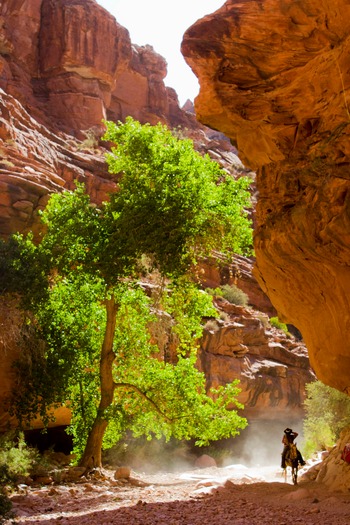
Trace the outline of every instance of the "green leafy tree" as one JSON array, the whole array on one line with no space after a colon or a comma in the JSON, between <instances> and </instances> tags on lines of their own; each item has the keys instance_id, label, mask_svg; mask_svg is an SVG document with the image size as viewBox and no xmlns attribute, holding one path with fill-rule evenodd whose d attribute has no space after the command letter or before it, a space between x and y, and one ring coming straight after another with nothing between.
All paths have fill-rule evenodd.
<instances>
[{"instance_id":1,"label":"green leafy tree","mask_svg":"<svg viewBox=\"0 0 350 525\"><path fill-rule=\"evenodd\" d=\"M77 448L81 453L81 464L89 468L101 465L101 448L116 441L128 427L137 435L174 436L179 439L197 438L199 444L236 434L247 422L236 414L238 388L236 382L206 395L204 376L195 368L197 343L201 333L200 319L205 315L214 315L207 296L185 282L195 271L198 258L216 249L232 257L234 253L250 253L251 230L245 209L249 205L248 180L241 178L236 182L208 158L195 153L191 140L177 140L164 126L142 125L129 117L124 125L107 122L105 139L115 144L107 158L109 171L120 175L118 191L99 207L93 206L82 184L75 191L52 195L42 216L45 228L39 243L34 243L32 236L15 236L8 245L0 245L0 261L3 265L1 290L7 292L20 291L34 314L33 321L39 343L31 364L30 380L16 403L17 415L41 413L46 418L49 404L67 401L73 413L71 429ZM159 320L151 308L168 312L173 320L172 329L178 340L178 352L174 362L168 362L151 338L152 328ZM146 256L152 269L167 280L169 294L165 291L154 305L137 283ZM21 279L27 271L30 278Z\"/></svg>"},{"instance_id":2,"label":"green leafy tree","mask_svg":"<svg viewBox=\"0 0 350 525\"><path fill-rule=\"evenodd\" d=\"M306 417L304 421L305 454L309 456L313 453L320 450L324 450L334 445L339 437L341 430L350 424L350 400L349 396L324 384L320 381L316 381L306 385L307 397L304 403L306 411Z\"/></svg>"}]
</instances>

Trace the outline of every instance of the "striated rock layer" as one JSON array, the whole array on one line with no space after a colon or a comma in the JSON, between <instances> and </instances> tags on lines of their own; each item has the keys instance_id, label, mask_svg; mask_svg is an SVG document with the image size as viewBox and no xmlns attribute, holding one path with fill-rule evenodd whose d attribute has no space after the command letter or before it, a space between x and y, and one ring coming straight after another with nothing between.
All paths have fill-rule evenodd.
<instances>
[{"instance_id":1,"label":"striated rock layer","mask_svg":"<svg viewBox=\"0 0 350 525\"><path fill-rule=\"evenodd\" d=\"M98 136L103 130L101 119L122 120L129 115L143 122L154 124L159 121L172 126L183 125L198 131L205 129L196 120L192 113L180 109L176 92L163 84L167 71L167 62L150 45L139 46L131 42L128 30L119 24L112 15L93 0L35 0L28 2L21 0L8 0L0 4L0 86L7 94L11 95L37 120L55 132L59 130L84 139L86 130L91 130Z\"/></svg>"},{"instance_id":2,"label":"striated rock layer","mask_svg":"<svg viewBox=\"0 0 350 525\"><path fill-rule=\"evenodd\" d=\"M67 188L71 188L75 179L84 180L94 202L101 202L115 186L115 180L107 171L100 138L104 130L102 119L121 120L130 115L144 123L162 122L170 127L182 126L203 152L207 152L228 167L235 163L237 172L244 169L227 137L200 124L196 119L191 106L185 111L180 108L176 92L164 84L167 68L166 61L149 46L138 46L131 43L128 31L117 22L115 18L93 0L35 0L31 2L20 0L8 0L0 4L0 236L6 236L15 231L21 231L38 228L37 212L45 206L48 194Z\"/></svg>"},{"instance_id":3,"label":"striated rock layer","mask_svg":"<svg viewBox=\"0 0 350 525\"><path fill-rule=\"evenodd\" d=\"M197 116L201 122L225 133L234 141L245 164L257 170L258 197L255 240L257 278L282 318L297 327L302 333L308 347L311 363L319 379L331 386L350 394L350 351L348 341L350 333L350 139L350 43L349 28L350 4L348 0L263 0L228 0L219 10L199 21L186 32L182 46L183 55L199 79L201 89L195 103Z\"/></svg>"},{"instance_id":4,"label":"striated rock layer","mask_svg":"<svg viewBox=\"0 0 350 525\"><path fill-rule=\"evenodd\" d=\"M290 335L274 328L269 324L267 316L253 309L232 304L219 296L215 300L216 307L225 314L218 321L209 321L206 325L199 353L199 368L206 374L208 387L218 387L239 378L241 391L239 399L244 405L243 415L251 420L285 421L288 426L288 419L301 420L304 416L303 402L305 398L305 385L315 380L315 376L311 370L305 345Z\"/></svg>"},{"instance_id":5,"label":"striated rock layer","mask_svg":"<svg viewBox=\"0 0 350 525\"><path fill-rule=\"evenodd\" d=\"M152 121L165 120L168 110L167 93L163 80L166 75L166 61L149 46L141 47L132 45L127 29L118 24L114 17L92 0L35 0L31 2L20 0L9 0L0 7L1 37L1 87L14 96L28 109L29 108L47 124L75 135L79 132L99 125L105 117L117 120L130 114L130 107L137 111L135 118Z\"/></svg>"}]
</instances>

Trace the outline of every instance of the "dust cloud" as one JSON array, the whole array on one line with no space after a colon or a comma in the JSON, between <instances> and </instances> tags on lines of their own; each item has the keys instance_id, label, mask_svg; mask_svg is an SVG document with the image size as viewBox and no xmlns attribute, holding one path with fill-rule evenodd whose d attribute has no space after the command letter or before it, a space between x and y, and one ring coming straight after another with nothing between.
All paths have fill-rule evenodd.
<instances>
[{"instance_id":1,"label":"dust cloud","mask_svg":"<svg viewBox=\"0 0 350 525\"><path fill-rule=\"evenodd\" d=\"M283 446L281 442L284 428L289 426L298 432L298 449L302 442L302 421L295 421L287 419L283 421L251 421L248 427L241 432L239 436L214 443L208 447L197 447L192 443L186 443L172 440L168 443L164 440L129 439L123 443L106 452L104 463L113 467L116 466L127 465L136 471L151 474L162 472L176 473L196 469L196 461L201 455L205 454L215 459L217 466L225 468L237 466L250 468L272 467L270 468L280 470L281 456Z\"/></svg>"}]
</instances>

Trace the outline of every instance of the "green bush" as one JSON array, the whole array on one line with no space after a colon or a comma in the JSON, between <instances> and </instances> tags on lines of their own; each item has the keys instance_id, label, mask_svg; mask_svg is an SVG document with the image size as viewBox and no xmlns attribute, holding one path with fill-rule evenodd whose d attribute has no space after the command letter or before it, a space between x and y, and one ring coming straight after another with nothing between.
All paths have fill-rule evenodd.
<instances>
[{"instance_id":1,"label":"green bush","mask_svg":"<svg viewBox=\"0 0 350 525\"><path fill-rule=\"evenodd\" d=\"M215 297L221 297L223 296L223 292L222 292L221 288L217 287L218 288L206 288L205 290L208 295Z\"/></svg>"},{"instance_id":2,"label":"green bush","mask_svg":"<svg viewBox=\"0 0 350 525\"><path fill-rule=\"evenodd\" d=\"M226 284L216 288L206 288L206 292L210 295L214 297L222 297L231 303L236 305L247 306L249 299L247 295L240 289L236 285L232 284Z\"/></svg>"},{"instance_id":3,"label":"green bush","mask_svg":"<svg viewBox=\"0 0 350 525\"><path fill-rule=\"evenodd\" d=\"M25 442L23 433L19 433L18 437L13 433L8 433L0 437L0 483L13 483L18 476L24 476L28 475L31 468L38 459L38 454L37 450L27 446Z\"/></svg>"},{"instance_id":4,"label":"green bush","mask_svg":"<svg viewBox=\"0 0 350 525\"><path fill-rule=\"evenodd\" d=\"M232 284L231 285L227 284L222 286L221 285L222 296L228 301L233 304L243 306L247 306L248 304L248 296L239 288L236 285Z\"/></svg>"},{"instance_id":5,"label":"green bush","mask_svg":"<svg viewBox=\"0 0 350 525\"><path fill-rule=\"evenodd\" d=\"M350 397L337 390L325 385L320 380L306 385L307 397L304 403L306 411L306 417L303 423L305 443L303 450L306 457L310 457L314 453L321 450L325 450L335 444L339 437L341 430L350 425Z\"/></svg>"},{"instance_id":6,"label":"green bush","mask_svg":"<svg viewBox=\"0 0 350 525\"><path fill-rule=\"evenodd\" d=\"M280 321L278 317L271 317L269 321L270 321L271 326L283 331L286 335L287 334L289 333L288 328L286 324Z\"/></svg>"},{"instance_id":7,"label":"green bush","mask_svg":"<svg viewBox=\"0 0 350 525\"><path fill-rule=\"evenodd\" d=\"M14 485L19 475L28 475L31 467L37 457L37 452L26 445L23 434L21 434L16 438L15 433L8 433L0 437L0 525L4 523L15 516L12 512L12 503L5 493L4 488L5 485Z\"/></svg>"}]
</instances>

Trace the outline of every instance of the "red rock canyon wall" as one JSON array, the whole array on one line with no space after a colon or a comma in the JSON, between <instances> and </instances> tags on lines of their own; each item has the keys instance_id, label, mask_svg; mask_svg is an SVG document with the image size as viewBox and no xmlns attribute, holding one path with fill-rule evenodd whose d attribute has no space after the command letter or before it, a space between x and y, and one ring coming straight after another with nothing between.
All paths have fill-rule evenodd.
<instances>
[{"instance_id":1,"label":"red rock canyon wall","mask_svg":"<svg viewBox=\"0 0 350 525\"><path fill-rule=\"evenodd\" d=\"M201 122L225 133L236 143L242 160L257 172L258 203L256 213L255 247L256 253L256 276L282 318L297 327L302 333L309 351L311 363L319 378L327 384L350 394L350 257L350 90L350 34L349 30L350 4L349 0L240 0L228 0L219 10L194 24L185 34L182 46L183 55L199 79L201 90L195 102L197 116Z\"/></svg>"}]
</instances>

